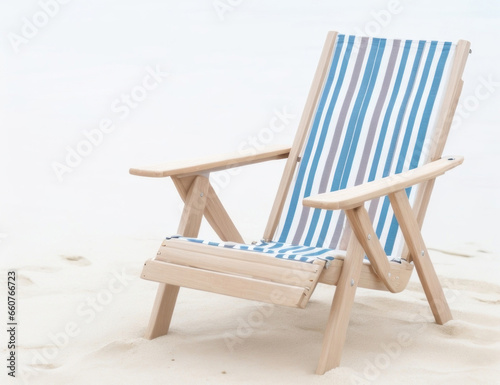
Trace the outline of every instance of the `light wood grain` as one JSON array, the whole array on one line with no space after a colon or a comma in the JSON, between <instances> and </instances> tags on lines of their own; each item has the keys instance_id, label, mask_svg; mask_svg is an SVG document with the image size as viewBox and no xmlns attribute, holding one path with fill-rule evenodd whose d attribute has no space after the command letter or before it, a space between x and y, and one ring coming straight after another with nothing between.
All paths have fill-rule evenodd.
<instances>
[{"instance_id":1,"label":"light wood grain","mask_svg":"<svg viewBox=\"0 0 500 385\"><path fill-rule=\"evenodd\" d=\"M185 198L185 206L178 229L178 233L191 237L197 237L201 222L204 207L206 203L206 197L202 197L200 193L207 193L209 184L207 177L197 176L182 181L177 179L175 183L179 191ZM179 286L165 283L160 283L153 306L148 326L145 333L145 339L152 339L167 334L169 329L179 290Z\"/></svg>"},{"instance_id":2,"label":"light wood grain","mask_svg":"<svg viewBox=\"0 0 500 385\"><path fill-rule=\"evenodd\" d=\"M467 59L468 59L470 48L470 42L463 40L459 40L456 47L455 54L448 82L443 99L441 103L440 112L437 117L436 124L437 129L433 138L434 145L430 153L430 160L435 160L441 157L446 143L451 126L462 87L462 77Z\"/></svg>"},{"instance_id":3,"label":"light wood grain","mask_svg":"<svg viewBox=\"0 0 500 385\"><path fill-rule=\"evenodd\" d=\"M245 277L231 275L218 272L204 270L153 260L148 260L145 265L141 277L144 279L167 283L174 286L181 285L185 287L217 293L236 297L294 307L298 307L304 294L304 288L302 287L287 285Z\"/></svg>"},{"instance_id":4,"label":"light wood grain","mask_svg":"<svg viewBox=\"0 0 500 385\"><path fill-rule=\"evenodd\" d=\"M208 195L206 200L204 216L217 234L223 241L230 241L244 243L244 241L230 217L214 190L211 183L208 188ZM196 176L181 177L183 178L172 177L172 181L173 181L181 198L186 202L186 198L191 184Z\"/></svg>"},{"instance_id":5,"label":"light wood grain","mask_svg":"<svg viewBox=\"0 0 500 385\"><path fill-rule=\"evenodd\" d=\"M212 186L210 184L209 188L205 213L205 217L211 226L223 242L224 241L230 241L240 243L244 243L244 239L239 232L216 193Z\"/></svg>"},{"instance_id":6,"label":"light wood grain","mask_svg":"<svg viewBox=\"0 0 500 385\"><path fill-rule=\"evenodd\" d=\"M145 332L144 338L149 339L150 340L161 336L167 334L170 327L172 317L180 287L175 285L160 283L158 287L149 322Z\"/></svg>"},{"instance_id":7,"label":"light wood grain","mask_svg":"<svg viewBox=\"0 0 500 385\"><path fill-rule=\"evenodd\" d=\"M263 280L292 285L311 288L317 280L320 274L321 270L318 266L311 264L306 264L315 267L315 271L308 271L305 269L301 269L303 263L295 261L290 261L294 265L288 266L284 266L284 264L272 264L267 262L277 259L272 256L266 256L267 260L252 259L251 256L260 256L259 254L246 251L240 252L247 255L249 258L242 259L232 258L237 254L233 251L232 255L205 254L202 250L184 250L172 247L167 243L165 247L161 248L159 254L155 259L161 261L184 266L242 276ZM218 248L211 246L205 246L205 248Z\"/></svg>"},{"instance_id":8,"label":"light wood grain","mask_svg":"<svg viewBox=\"0 0 500 385\"><path fill-rule=\"evenodd\" d=\"M364 206L345 211L350 224L353 231L364 250L377 277L382 281L389 291L394 292L402 291L401 284L397 271L391 271L391 266L383 248L370 221L369 215Z\"/></svg>"},{"instance_id":9,"label":"light wood grain","mask_svg":"<svg viewBox=\"0 0 500 385\"><path fill-rule=\"evenodd\" d=\"M439 324L443 324L452 319L451 311L450 310L442 288L431 261L420 231L420 227L416 219L405 191L403 190L390 194L389 196L393 209L411 254L413 261L426 296L436 321Z\"/></svg>"},{"instance_id":10,"label":"light wood grain","mask_svg":"<svg viewBox=\"0 0 500 385\"><path fill-rule=\"evenodd\" d=\"M209 190L209 181L207 177L201 176L196 176L192 182L188 193L185 200L185 204L179 225L177 233L189 237L196 237L198 233L204 213L207 201L207 198Z\"/></svg>"},{"instance_id":11,"label":"light wood grain","mask_svg":"<svg viewBox=\"0 0 500 385\"><path fill-rule=\"evenodd\" d=\"M185 176L206 172L210 172L257 163L270 160L287 158L290 151L290 146L278 146L269 146L261 150L250 149L218 155L210 156L203 158L189 160L175 161L156 165L134 168L129 169L130 174L139 176L152 177Z\"/></svg>"},{"instance_id":12,"label":"light wood grain","mask_svg":"<svg viewBox=\"0 0 500 385\"><path fill-rule=\"evenodd\" d=\"M375 290L384 291L389 291L386 286L377 275L370 264L365 261L362 267L358 287ZM394 277L399 277L400 284L397 292L404 290L410 280L414 265L401 260L401 263L395 262L389 262L392 272L394 272ZM344 263L343 259L339 258L331 262L328 268L324 269L319 279L319 282L330 285L337 285Z\"/></svg>"},{"instance_id":13,"label":"light wood grain","mask_svg":"<svg viewBox=\"0 0 500 385\"><path fill-rule=\"evenodd\" d=\"M316 371L317 374L324 374L326 371L339 366L343 349L345 342L350 315L361 271L363 265L364 251L356 237L351 237L343 267L335 292L324 335L321 353L318 365Z\"/></svg>"}]
</instances>

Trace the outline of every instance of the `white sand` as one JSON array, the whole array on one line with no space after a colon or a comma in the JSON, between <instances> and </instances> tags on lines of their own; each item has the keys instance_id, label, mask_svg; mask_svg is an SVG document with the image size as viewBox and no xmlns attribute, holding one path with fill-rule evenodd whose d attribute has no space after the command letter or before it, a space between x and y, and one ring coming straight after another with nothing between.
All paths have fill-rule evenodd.
<instances>
[{"instance_id":1,"label":"white sand","mask_svg":"<svg viewBox=\"0 0 500 385\"><path fill-rule=\"evenodd\" d=\"M14 268L18 273L17 318L17 379L8 378L5 366L0 372L0 383L58 384L500 384L500 239L498 232L500 182L498 149L499 55L495 38L499 37L500 7L497 1L401 1L387 23L380 18L390 2L365 0L356 3L317 1L312 3L244 1L219 19L210 1L174 3L126 0L117 5L75 1L61 6L57 14L15 53L8 39L3 39L0 90L0 171L4 182L0 191L0 249L2 261L0 280L4 288L7 272ZM154 256L163 236L176 232L181 203L171 182L128 176L128 167L249 146L249 137L258 135L277 111L285 110L295 115L286 128L269 139L270 143L291 143L326 32L334 28L347 33L366 32L379 27L379 35L456 41L462 37L473 42L473 53L467 66L459 116L453 128L446 152L466 155L465 164L439 180L423 231L455 318L443 327L435 324L415 273L405 292L397 295L358 289L341 366L321 376L313 374L318 360L323 332L334 287L319 286L306 310L277 307L186 289L181 290L169 335L149 342L143 339L157 284L138 279L143 261ZM262 234L283 163L251 166L237 175L219 174L213 181L246 240L258 239ZM116 126L60 183L51 162L64 162L69 147L74 149L102 119L112 119ZM157 66L169 73L127 117L111 108L113 101L139 84ZM20 34L24 17L32 18L41 8L33 1L0 4L0 22L5 31ZM7 333L1 332L2 363L7 355ZM2 289L0 308L6 325L6 296ZM209 238L213 233L204 225L201 234Z\"/></svg>"}]
</instances>

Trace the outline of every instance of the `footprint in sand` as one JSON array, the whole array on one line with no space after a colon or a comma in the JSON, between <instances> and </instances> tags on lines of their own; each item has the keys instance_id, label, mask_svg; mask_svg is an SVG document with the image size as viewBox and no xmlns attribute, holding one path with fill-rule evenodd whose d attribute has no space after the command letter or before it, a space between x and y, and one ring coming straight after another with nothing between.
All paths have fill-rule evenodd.
<instances>
[{"instance_id":1,"label":"footprint in sand","mask_svg":"<svg viewBox=\"0 0 500 385\"><path fill-rule=\"evenodd\" d=\"M91 263L89 260L82 256L73 256L61 255L60 257L65 260L69 262L74 265L83 266L87 266L91 264Z\"/></svg>"}]
</instances>

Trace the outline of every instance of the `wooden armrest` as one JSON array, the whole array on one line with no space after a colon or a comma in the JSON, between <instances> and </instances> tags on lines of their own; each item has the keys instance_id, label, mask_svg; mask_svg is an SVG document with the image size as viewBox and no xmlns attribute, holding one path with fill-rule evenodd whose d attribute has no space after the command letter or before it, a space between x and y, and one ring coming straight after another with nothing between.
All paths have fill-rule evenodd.
<instances>
[{"instance_id":1,"label":"wooden armrest","mask_svg":"<svg viewBox=\"0 0 500 385\"><path fill-rule=\"evenodd\" d=\"M374 181L346 189L333 192L319 194L306 198L302 201L304 205L310 207L330 210L343 209L352 209L363 205L366 201L386 195L434 178L463 163L464 158L461 156L448 156L426 164L420 167L398 174L393 175Z\"/></svg>"},{"instance_id":2,"label":"wooden armrest","mask_svg":"<svg viewBox=\"0 0 500 385\"><path fill-rule=\"evenodd\" d=\"M290 146L268 146L261 150L252 149L202 158L180 161L176 161L147 167L133 168L129 170L130 174L141 176L154 177L183 176L187 175L221 170L270 160L287 158L290 151Z\"/></svg>"}]
</instances>

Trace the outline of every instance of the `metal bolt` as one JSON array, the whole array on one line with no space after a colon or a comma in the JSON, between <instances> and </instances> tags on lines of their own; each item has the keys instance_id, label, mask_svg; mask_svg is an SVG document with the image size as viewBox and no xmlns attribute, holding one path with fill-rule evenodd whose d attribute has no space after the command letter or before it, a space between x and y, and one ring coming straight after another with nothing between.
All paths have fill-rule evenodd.
<instances>
[{"instance_id":1,"label":"metal bolt","mask_svg":"<svg viewBox=\"0 0 500 385\"><path fill-rule=\"evenodd\" d=\"M352 286L350 287L354 286L354 282L355 284L354 279L351 279L350 285Z\"/></svg>"},{"instance_id":2,"label":"metal bolt","mask_svg":"<svg viewBox=\"0 0 500 385\"><path fill-rule=\"evenodd\" d=\"M425 254L424 250L421 251L421 256L424 256Z\"/></svg>"},{"instance_id":3,"label":"metal bolt","mask_svg":"<svg viewBox=\"0 0 500 385\"><path fill-rule=\"evenodd\" d=\"M367 239L370 240L371 240L371 234L368 234Z\"/></svg>"},{"instance_id":4,"label":"metal bolt","mask_svg":"<svg viewBox=\"0 0 500 385\"><path fill-rule=\"evenodd\" d=\"M203 197L204 195L203 191L201 194L200 192L200 197Z\"/></svg>"}]
</instances>

